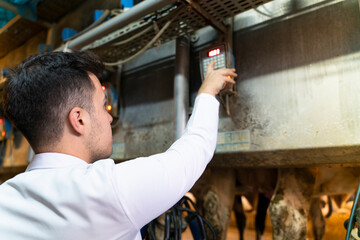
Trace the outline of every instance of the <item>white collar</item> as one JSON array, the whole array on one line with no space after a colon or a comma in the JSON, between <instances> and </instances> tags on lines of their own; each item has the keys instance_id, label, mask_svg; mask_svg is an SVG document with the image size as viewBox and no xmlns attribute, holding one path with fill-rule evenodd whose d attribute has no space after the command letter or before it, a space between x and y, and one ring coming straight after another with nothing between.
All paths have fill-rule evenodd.
<instances>
[{"instance_id":1,"label":"white collar","mask_svg":"<svg viewBox=\"0 0 360 240\"><path fill-rule=\"evenodd\" d=\"M43 169L60 168L72 166L77 165L88 165L88 163L81 159L70 155L60 153L56 153L51 152L47 153L44 153L36 154L33 158L26 170L26 171L30 171L36 169Z\"/></svg>"}]
</instances>

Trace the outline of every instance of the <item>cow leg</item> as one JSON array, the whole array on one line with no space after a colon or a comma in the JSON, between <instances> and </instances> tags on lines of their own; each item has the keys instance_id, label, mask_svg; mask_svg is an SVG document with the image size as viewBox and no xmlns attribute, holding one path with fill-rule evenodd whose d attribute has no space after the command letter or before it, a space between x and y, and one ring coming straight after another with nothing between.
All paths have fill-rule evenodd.
<instances>
[{"instance_id":1,"label":"cow leg","mask_svg":"<svg viewBox=\"0 0 360 240\"><path fill-rule=\"evenodd\" d=\"M310 206L311 196L313 192L317 171L313 169L295 169L279 169L278 181L275 192L271 200L269 212L273 228L273 240L305 240L307 235L307 222Z\"/></svg>"},{"instance_id":2,"label":"cow leg","mask_svg":"<svg viewBox=\"0 0 360 240\"><path fill-rule=\"evenodd\" d=\"M266 194L260 193L258 195L258 202L256 215L255 219L256 235L256 240L261 240L263 234L265 229L265 223L267 214L267 210L269 206L271 200L264 195Z\"/></svg>"},{"instance_id":3,"label":"cow leg","mask_svg":"<svg viewBox=\"0 0 360 240\"><path fill-rule=\"evenodd\" d=\"M233 169L213 168L215 169L211 169L211 173L210 186L208 191L206 192L202 201L203 216L210 222L214 229L216 233L216 239L221 240L226 240L227 232L230 221L231 214L231 210L233 209L235 193L235 173ZM212 239L209 231L208 236Z\"/></svg>"},{"instance_id":4,"label":"cow leg","mask_svg":"<svg viewBox=\"0 0 360 240\"><path fill-rule=\"evenodd\" d=\"M246 217L241 200L241 195L236 195L235 197L234 206L234 210L237 227L239 231L240 239L240 240L244 240L244 232L246 225Z\"/></svg>"},{"instance_id":5,"label":"cow leg","mask_svg":"<svg viewBox=\"0 0 360 240\"><path fill-rule=\"evenodd\" d=\"M314 198L313 198L311 202L310 212L311 220L313 231L314 239L317 240L322 240L324 235L325 235L325 225L326 227L325 219L322 213L321 209L321 205L320 198L316 198L318 197Z\"/></svg>"}]
</instances>

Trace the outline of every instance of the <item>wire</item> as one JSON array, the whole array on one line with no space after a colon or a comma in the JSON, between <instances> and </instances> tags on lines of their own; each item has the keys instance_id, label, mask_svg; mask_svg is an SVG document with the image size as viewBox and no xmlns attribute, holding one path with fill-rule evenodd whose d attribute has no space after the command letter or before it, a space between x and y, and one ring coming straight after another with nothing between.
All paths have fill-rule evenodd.
<instances>
[{"instance_id":1,"label":"wire","mask_svg":"<svg viewBox=\"0 0 360 240\"><path fill-rule=\"evenodd\" d=\"M173 20L169 20L162 28L159 32L146 46L136 53L130 57L124 60L121 60L116 62L110 63L105 62L103 63L107 66L115 66L121 64L123 64L132 60L143 53L146 50L151 46L153 45L156 40L157 42L157 40L170 25L172 21Z\"/></svg>"},{"instance_id":2,"label":"wire","mask_svg":"<svg viewBox=\"0 0 360 240\"><path fill-rule=\"evenodd\" d=\"M158 40L159 38L165 31L170 25L177 17L180 13L183 8L184 7L180 7L177 11L173 18L166 22L166 23L161 29L155 36L146 46L136 53L130 57L124 60L120 60L116 62L108 63L109 62L104 62L104 65L109 66L115 66L121 64L123 64L132 60L143 53L145 51L154 44L154 42Z\"/></svg>"},{"instance_id":3,"label":"wire","mask_svg":"<svg viewBox=\"0 0 360 240\"><path fill-rule=\"evenodd\" d=\"M136 38L141 36L142 35L146 33L152 29L154 28L151 26L149 26L149 27L138 33L130 37L125 40L117 42L112 44L112 46L117 46L122 45L131 41Z\"/></svg>"},{"instance_id":4,"label":"wire","mask_svg":"<svg viewBox=\"0 0 360 240\"><path fill-rule=\"evenodd\" d=\"M265 16L269 18L273 18L273 16L269 14L263 12L258 9L258 7L254 8L254 10L260 14ZM265 8L264 8L265 10L267 9Z\"/></svg>"},{"instance_id":5,"label":"wire","mask_svg":"<svg viewBox=\"0 0 360 240\"><path fill-rule=\"evenodd\" d=\"M111 11L111 15L115 15L116 16L122 14L124 11L121 9L112 9Z\"/></svg>"}]
</instances>

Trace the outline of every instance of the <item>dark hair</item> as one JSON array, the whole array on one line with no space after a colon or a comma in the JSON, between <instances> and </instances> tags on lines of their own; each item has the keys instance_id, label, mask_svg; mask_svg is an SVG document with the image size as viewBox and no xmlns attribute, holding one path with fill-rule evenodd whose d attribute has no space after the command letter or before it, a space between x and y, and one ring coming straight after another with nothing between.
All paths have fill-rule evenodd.
<instances>
[{"instance_id":1,"label":"dark hair","mask_svg":"<svg viewBox=\"0 0 360 240\"><path fill-rule=\"evenodd\" d=\"M98 77L103 72L104 66L96 55L89 52L76 52L72 53L54 52L35 54L24 61L10 73L7 77L3 102L5 114L12 122L24 135L34 149L46 145L55 144L63 133L66 118L72 108L77 107L83 108L91 113L93 108L92 102L92 98L95 87L88 74L91 73Z\"/></svg>"}]
</instances>

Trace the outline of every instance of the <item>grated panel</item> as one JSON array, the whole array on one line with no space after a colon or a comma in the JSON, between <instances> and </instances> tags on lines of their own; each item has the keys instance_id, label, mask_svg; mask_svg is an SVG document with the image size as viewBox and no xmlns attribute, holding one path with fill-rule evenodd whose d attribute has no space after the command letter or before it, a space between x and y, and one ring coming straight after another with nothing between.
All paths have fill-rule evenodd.
<instances>
[{"instance_id":1,"label":"grated panel","mask_svg":"<svg viewBox=\"0 0 360 240\"><path fill-rule=\"evenodd\" d=\"M93 51L100 55L105 62L114 62L120 59L124 59L134 54L143 48L149 42L153 39L157 32L154 28L129 42L118 46L112 46L111 44L115 42L120 42L125 40L151 26L153 26L152 21L135 30L130 32L126 31L128 27L122 29L117 33L126 33L114 41L110 38L110 42L106 42L106 38L101 40L99 44L107 44L107 45L99 48L95 48ZM207 26L203 18L197 14L190 8L185 7L172 22L165 32L161 36L159 40L160 44L171 40L180 35L194 33L198 29ZM174 12L183 4L176 8L174 8L165 15L155 20L160 30L169 20L171 20L174 16ZM157 42L153 45L156 46Z\"/></svg>"},{"instance_id":2,"label":"grated panel","mask_svg":"<svg viewBox=\"0 0 360 240\"><path fill-rule=\"evenodd\" d=\"M216 21L221 22L227 18L248 10L255 8L263 4L272 1L270 0L199 0L198 2L200 6L212 16Z\"/></svg>"},{"instance_id":3,"label":"grated panel","mask_svg":"<svg viewBox=\"0 0 360 240\"><path fill-rule=\"evenodd\" d=\"M224 20L230 17L253 8L272 0L191 0L183 0L176 5L168 9L167 7L167 12L159 14L162 11L166 11L164 8L151 16L146 16L155 20L160 30L165 25L167 21L173 18L177 11L182 8L182 9L176 18L171 24L168 29L164 32L160 38L160 43L164 43L184 34L192 34L197 30L209 24L207 20L202 16L191 6L191 2L196 2L206 12L211 16L211 20L223 24ZM133 55L149 43L157 33L154 29L152 29L129 42L118 46L112 46L112 43L125 41L135 35L152 25L152 22L147 22L143 19L136 23L121 29L85 47L87 49L91 49L102 57L105 62L115 62L119 60L123 60ZM153 46L157 46L156 42Z\"/></svg>"}]
</instances>

